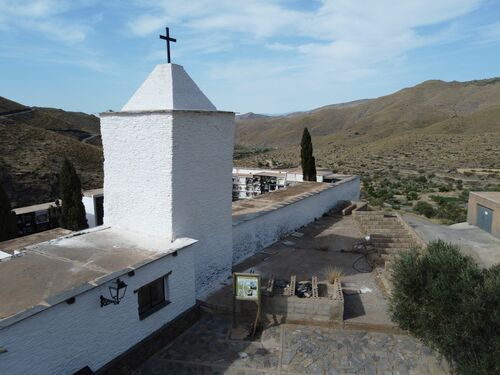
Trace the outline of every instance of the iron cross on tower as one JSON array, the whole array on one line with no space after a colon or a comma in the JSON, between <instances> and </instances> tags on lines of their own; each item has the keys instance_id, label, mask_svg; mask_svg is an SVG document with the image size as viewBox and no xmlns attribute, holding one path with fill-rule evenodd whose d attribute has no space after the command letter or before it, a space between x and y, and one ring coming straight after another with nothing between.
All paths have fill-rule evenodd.
<instances>
[{"instance_id":1,"label":"iron cross on tower","mask_svg":"<svg viewBox=\"0 0 500 375\"><path fill-rule=\"evenodd\" d=\"M166 40L167 48L167 62L170 63L171 63L170 50L170 42L176 42L176 39L170 37L169 33L169 29L170 28L166 27L166 34L165 36L161 35L159 36L161 40L162 39Z\"/></svg>"}]
</instances>

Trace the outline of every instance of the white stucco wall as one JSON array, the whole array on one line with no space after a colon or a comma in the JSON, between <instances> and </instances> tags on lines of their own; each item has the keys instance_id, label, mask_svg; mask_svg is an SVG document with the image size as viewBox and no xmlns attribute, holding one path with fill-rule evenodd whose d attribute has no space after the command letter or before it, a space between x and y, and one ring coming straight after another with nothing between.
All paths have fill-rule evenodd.
<instances>
[{"instance_id":1,"label":"white stucco wall","mask_svg":"<svg viewBox=\"0 0 500 375\"><path fill-rule=\"evenodd\" d=\"M173 227L174 237L189 237L197 239L195 260L196 274L197 297L201 298L209 292L219 287L221 282L231 274L232 242L232 168L234 133L234 113L222 112L174 112L173 133L174 144L173 149L173 187L172 191L173 201Z\"/></svg>"},{"instance_id":2,"label":"white stucco wall","mask_svg":"<svg viewBox=\"0 0 500 375\"><path fill-rule=\"evenodd\" d=\"M0 346L8 350L0 355L0 373L5 375L30 374L45 375L70 374L87 365L93 370L98 369L158 329L195 304L194 255L194 248L189 247L179 251L176 257L170 255L137 269L132 277L126 275L119 277L128 284L126 295L119 305L110 305L100 308L100 294L109 297L108 283L77 296L74 304L69 305L63 302L28 318L0 330ZM168 273L172 271L168 280L170 304L141 321L138 314L138 298L134 290Z\"/></svg>"},{"instance_id":3,"label":"white stucco wall","mask_svg":"<svg viewBox=\"0 0 500 375\"><path fill-rule=\"evenodd\" d=\"M290 233L322 216L322 215L338 205L342 201L359 201L360 181L359 177L353 177L350 181L345 181L334 184L331 188L275 210L264 213L247 221L240 222L233 224L233 265L241 261L277 241L285 235Z\"/></svg>"},{"instance_id":4,"label":"white stucco wall","mask_svg":"<svg viewBox=\"0 0 500 375\"><path fill-rule=\"evenodd\" d=\"M94 197L90 197L84 196L82 198L82 202L84 206L86 214L86 217L89 228L92 228L96 226L95 209L94 201Z\"/></svg>"},{"instance_id":5,"label":"white stucco wall","mask_svg":"<svg viewBox=\"0 0 500 375\"><path fill-rule=\"evenodd\" d=\"M104 154L104 192L105 196L104 205L104 225L114 226L156 236L172 238L172 112L123 113L102 114L101 121L101 130Z\"/></svg>"},{"instance_id":6,"label":"white stucco wall","mask_svg":"<svg viewBox=\"0 0 500 375\"><path fill-rule=\"evenodd\" d=\"M188 236L199 241L195 247L200 249L195 258L198 299L219 286L220 281L230 275L232 254L231 217L232 185L232 164L234 137L234 113L215 111L173 111L157 112L128 112L104 114L100 121L104 150L104 191L106 198L104 202L104 224L171 239Z\"/></svg>"}]
</instances>

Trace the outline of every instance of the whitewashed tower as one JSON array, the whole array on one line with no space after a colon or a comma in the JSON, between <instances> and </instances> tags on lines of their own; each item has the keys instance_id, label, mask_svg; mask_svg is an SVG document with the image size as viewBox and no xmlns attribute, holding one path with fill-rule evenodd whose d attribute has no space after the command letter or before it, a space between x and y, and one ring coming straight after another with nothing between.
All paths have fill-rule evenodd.
<instances>
[{"instance_id":1,"label":"whitewashed tower","mask_svg":"<svg viewBox=\"0 0 500 375\"><path fill-rule=\"evenodd\" d=\"M180 65L168 63L157 66L120 112L108 112L101 114L101 129L104 152L104 214L104 224L173 240L180 237L190 237L198 240L196 257L197 296L201 297L214 288L230 274L232 254L232 227L231 210L232 166L234 135L234 112L219 112Z\"/></svg>"}]
</instances>

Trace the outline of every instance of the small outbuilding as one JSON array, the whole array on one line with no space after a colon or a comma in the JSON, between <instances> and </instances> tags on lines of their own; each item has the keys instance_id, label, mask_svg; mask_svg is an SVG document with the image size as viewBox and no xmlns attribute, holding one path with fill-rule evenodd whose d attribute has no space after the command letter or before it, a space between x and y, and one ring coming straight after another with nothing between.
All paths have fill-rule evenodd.
<instances>
[{"instance_id":1,"label":"small outbuilding","mask_svg":"<svg viewBox=\"0 0 500 375\"><path fill-rule=\"evenodd\" d=\"M496 237L500 238L500 192L471 192L469 196L468 207L468 214L467 221L469 224L477 226Z\"/></svg>"}]
</instances>

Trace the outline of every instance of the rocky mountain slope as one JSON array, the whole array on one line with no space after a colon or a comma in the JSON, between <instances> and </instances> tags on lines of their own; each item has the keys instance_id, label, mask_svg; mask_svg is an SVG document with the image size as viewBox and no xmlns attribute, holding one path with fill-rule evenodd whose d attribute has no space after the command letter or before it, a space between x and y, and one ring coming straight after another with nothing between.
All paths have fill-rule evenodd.
<instances>
[{"instance_id":1,"label":"rocky mountain slope","mask_svg":"<svg viewBox=\"0 0 500 375\"><path fill-rule=\"evenodd\" d=\"M417 169L431 167L438 170L461 167L481 167L496 168L500 166L500 78L479 81L459 82L427 81L414 87L407 88L390 95L367 101L362 101L347 107L328 107L291 117L277 117L242 120L237 121L236 142L244 146L272 147L274 150L238 160L238 164L253 165L271 160L280 165L298 165L298 146L303 128L307 126L312 134L317 162L324 166L351 173L359 173L368 167L374 167L378 160L384 159L383 164L388 165L392 163L395 168Z\"/></svg>"},{"instance_id":2,"label":"rocky mountain slope","mask_svg":"<svg viewBox=\"0 0 500 375\"><path fill-rule=\"evenodd\" d=\"M500 168L500 78L463 82L428 81L380 98L331 105L305 112L299 112L278 116L260 115L251 113L237 117L235 164L250 166L269 164L275 166L295 166L299 164L299 144L303 128L307 126L312 134L317 164L340 172L361 174L374 173L386 174L388 170L412 173L418 171L441 172L456 168ZM0 183L5 187L15 207L53 200L57 197L57 174L64 156L72 160L81 176L84 190L102 186L102 152L100 141L99 120L96 116L50 108L28 107L0 96Z\"/></svg>"},{"instance_id":3,"label":"rocky mountain slope","mask_svg":"<svg viewBox=\"0 0 500 375\"><path fill-rule=\"evenodd\" d=\"M99 118L82 113L68 112L57 109L30 107L0 97L0 183L5 188L15 208L16 207L40 203L53 200L58 197L57 184L57 177L63 158L67 157L73 162L81 177L84 190L102 186L102 149L98 146L82 142L90 138L97 139L100 131Z\"/></svg>"}]
</instances>

